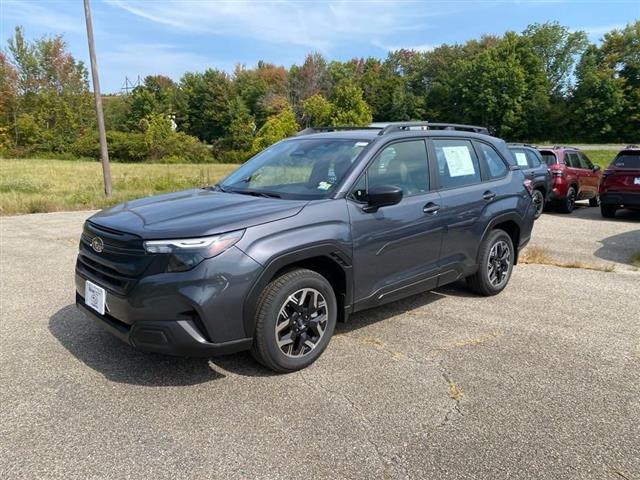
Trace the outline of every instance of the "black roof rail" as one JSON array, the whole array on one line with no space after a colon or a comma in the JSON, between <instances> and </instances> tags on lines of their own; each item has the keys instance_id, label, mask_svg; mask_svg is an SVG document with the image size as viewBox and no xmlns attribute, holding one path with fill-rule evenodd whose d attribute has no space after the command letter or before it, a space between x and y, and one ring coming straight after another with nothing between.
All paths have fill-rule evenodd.
<instances>
[{"instance_id":1,"label":"black roof rail","mask_svg":"<svg viewBox=\"0 0 640 480\"><path fill-rule=\"evenodd\" d=\"M365 130L379 130L383 127L361 126L323 126L319 127L309 127L302 130L295 135L300 136L318 133L337 131Z\"/></svg>"},{"instance_id":2,"label":"black roof rail","mask_svg":"<svg viewBox=\"0 0 640 480\"><path fill-rule=\"evenodd\" d=\"M640 146L639 146L635 144L630 144L625 147L625 149L640 149Z\"/></svg>"},{"instance_id":3,"label":"black roof rail","mask_svg":"<svg viewBox=\"0 0 640 480\"><path fill-rule=\"evenodd\" d=\"M509 146L517 146L528 147L536 149L537 147L534 145L533 145L526 143L514 142L510 142L506 144Z\"/></svg>"},{"instance_id":4,"label":"black roof rail","mask_svg":"<svg viewBox=\"0 0 640 480\"><path fill-rule=\"evenodd\" d=\"M559 145L554 145L553 148L554 150L561 149L566 149L581 150L577 147L569 146Z\"/></svg>"},{"instance_id":5,"label":"black roof rail","mask_svg":"<svg viewBox=\"0 0 640 480\"><path fill-rule=\"evenodd\" d=\"M395 131L399 131L415 129L429 130L433 129L444 130L454 130L467 131L489 135L489 131L486 127L449 123L438 123L414 121L415 122L394 122L387 125L380 131L379 135L383 135Z\"/></svg>"}]
</instances>

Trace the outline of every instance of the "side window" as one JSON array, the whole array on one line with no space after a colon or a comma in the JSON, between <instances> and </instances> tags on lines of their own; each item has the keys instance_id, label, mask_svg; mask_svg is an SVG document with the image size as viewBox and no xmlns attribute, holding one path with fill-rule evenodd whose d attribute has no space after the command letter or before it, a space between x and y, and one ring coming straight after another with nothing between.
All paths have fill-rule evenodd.
<instances>
[{"instance_id":1,"label":"side window","mask_svg":"<svg viewBox=\"0 0 640 480\"><path fill-rule=\"evenodd\" d=\"M584 153L580 152L578 154L580 159L581 167L587 169L593 169L594 167L593 163L590 160Z\"/></svg>"},{"instance_id":2,"label":"side window","mask_svg":"<svg viewBox=\"0 0 640 480\"><path fill-rule=\"evenodd\" d=\"M507 174L508 170L503 160L493 147L483 143L477 142L482 153L488 173L491 179L502 178Z\"/></svg>"},{"instance_id":3,"label":"side window","mask_svg":"<svg viewBox=\"0 0 640 480\"><path fill-rule=\"evenodd\" d=\"M516 164L519 166L527 168L529 167L526 154L524 150L513 150L513 153L516 160Z\"/></svg>"},{"instance_id":4,"label":"side window","mask_svg":"<svg viewBox=\"0 0 640 480\"><path fill-rule=\"evenodd\" d=\"M471 141L462 139L437 139L433 141L438 168L438 174L441 188L447 188L460 187L481 182L481 178L478 159L473 148Z\"/></svg>"},{"instance_id":5,"label":"side window","mask_svg":"<svg viewBox=\"0 0 640 480\"><path fill-rule=\"evenodd\" d=\"M580 168L580 167L579 161L576 154L574 153L565 153L565 164L570 167L575 168Z\"/></svg>"},{"instance_id":6,"label":"side window","mask_svg":"<svg viewBox=\"0 0 640 480\"><path fill-rule=\"evenodd\" d=\"M541 160L539 157L539 153L537 156L534 152L527 150L526 153L528 159L529 165L532 168L536 168L540 166L541 164Z\"/></svg>"},{"instance_id":7,"label":"side window","mask_svg":"<svg viewBox=\"0 0 640 480\"><path fill-rule=\"evenodd\" d=\"M394 143L386 147L380 152L361 178L357 181L350 196L357 201L366 201L367 191L375 185L393 185L402 188L404 197L427 192L429 188L429 179L426 146L424 140L413 140Z\"/></svg>"}]
</instances>

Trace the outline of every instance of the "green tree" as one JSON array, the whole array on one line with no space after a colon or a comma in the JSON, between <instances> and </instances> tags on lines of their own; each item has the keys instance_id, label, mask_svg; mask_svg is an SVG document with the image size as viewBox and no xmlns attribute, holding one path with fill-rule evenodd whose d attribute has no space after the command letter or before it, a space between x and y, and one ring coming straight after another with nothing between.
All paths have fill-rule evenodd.
<instances>
[{"instance_id":1,"label":"green tree","mask_svg":"<svg viewBox=\"0 0 640 480\"><path fill-rule=\"evenodd\" d=\"M254 151L259 151L287 137L294 135L299 129L294 112L290 106L278 114L269 118L257 133L253 143L253 147Z\"/></svg>"},{"instance_id":2,"label":"green tree","mask_svg":"<svg viewBox=\"0 0 640 480\"><path fill-rule=\"evenodd\" d=\"M323 96L321 94L317 93L308 98L302 102L303 121L306 126L325 126L330 124L334 105Z\"/></svg>"},{"instance_id":3,"label":"green tree","mask_svg":"<svg viewBox=\"0 0 640 480\"><path fill-rule=\"evenodd\" d=\"M347 82L343 82L334 89L332 97L333 110L331 117L331 124L335 126L347 125L362 126L369 124L372 120L371 110L364 100L362 91L359 87Z\"/></svg>"},{"instance_id":4,"label":"green tree","mask_svg":"<svg viewBox=\"0 0 640 480\"><path fill-rule=\"evenodd\" d=\"M530 25L524 30L523 35L530 40L533 50L542 61L542 65L548 82L548 91L550 95L563 96L567 92L577 60L589 44L585 33L581 31L572 31L556 22L546 22L542 24L536 23Z\"/></svg>"},{"instance_id":5,"label":"green tree","mask_svg":"<svg viewBox=\"0 0 640 480\"><path fill-rule=\"evenodd\" d=\"M16 92L17 98L12 107L13 111L15 140L19 147L24 139L35 149L49 151L66 151L68 147L82 131L93 124L91 97L88 90L87 72L82 62L76 61L66 50L66 44L61 36L43 37L33 41L26 40L22 28L16 27L13 37L7 41L7 55L2 61L5 71L10 64L10 77L4 78L0 83L10 82L10 90ZM37 132L37 138L20 136L17 120L22 114L30 116L29 122L23 116L21 124L34 122L36 128L28 128L29 133Z\"/></svg>"}]
</instances>

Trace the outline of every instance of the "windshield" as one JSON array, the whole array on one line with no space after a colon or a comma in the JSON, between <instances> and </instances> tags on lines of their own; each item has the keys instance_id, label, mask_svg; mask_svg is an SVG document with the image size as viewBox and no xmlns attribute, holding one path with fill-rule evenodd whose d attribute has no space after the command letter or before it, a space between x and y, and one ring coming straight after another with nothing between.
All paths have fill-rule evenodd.
<instances>
[{"instance_id":1,"label":"windshield","mask_svg":"<svg viewBox=\"0 0 640 480\"><path fill-rule=\"evenodd\" d=\"M316 199L327 198L336 188L359 154L369 142L360 140L316 138L314 139L293 139L280 142L259 153L226 178L218 187L225 192L270 196L292 199Z\"/></svg>"},{"instance_id":2,"label":"windshield","mask_svg":"<svg viewBox=\"0 0 640 480\"><path fill-rule=\"evenodd\" d=\"M621 152L616 158L613 163L613 165L620 168L635 169L640 169L640 152Z\"/></svg>"}]
</instances>

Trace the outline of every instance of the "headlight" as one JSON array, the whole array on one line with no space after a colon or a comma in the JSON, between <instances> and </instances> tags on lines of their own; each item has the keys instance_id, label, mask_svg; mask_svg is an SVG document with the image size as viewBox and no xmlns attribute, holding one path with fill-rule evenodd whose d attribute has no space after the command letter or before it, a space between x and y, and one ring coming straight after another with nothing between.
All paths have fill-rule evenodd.
<instances>
[{"instance_id":1,"label":"headlight","mask_svg":"<svg viewBox=\"0 0 640 480\"><path fill-rule=\"evenodd\" d=\"M200 263L205 259L214 257L220 254L232 246L240 240L244 234L244 230L240 230L219 235L205 237L185 239L144 241L143 245L147 253L154 254L170 254L167 271L172 272L185 271L194 267Z\"/></svg>"}]
</instances>

